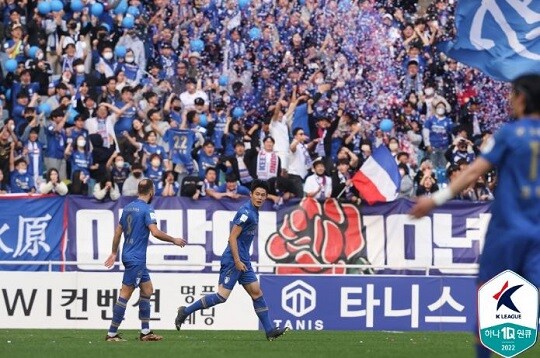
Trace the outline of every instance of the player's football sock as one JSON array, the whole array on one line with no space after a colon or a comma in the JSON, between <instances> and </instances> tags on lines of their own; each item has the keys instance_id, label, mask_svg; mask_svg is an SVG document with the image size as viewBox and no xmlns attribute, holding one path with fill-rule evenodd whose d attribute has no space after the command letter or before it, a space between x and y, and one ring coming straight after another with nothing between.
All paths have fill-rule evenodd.
<instances>
[{"instance_id":1,"label":"player's football sock","mask_svg":"<svg viewBox=\"0 0 540 358\"><path fill-rule=\"evenodd\" d=\"M253 300L253 305L256 313L263 326L264 329L267 333L271 331L274 327L270 319L269 315L269 311L267 305L263 296Z\"/></svg>"},{"instance_id":2,"label":"player's football sock","mask_svg":"<svg viewBox=\"0 0 540 358\"><path fill-rule=\"evenodd\" d=\"M149 327L150 313L150 297L146 296L140 295L139 306L139 318L141 321L141 332L144 334L148 334L150 331Z\"/></svg>"},{"instance_id":3,"label":"player's football sock","mask_svg":"<svg viewBox=\"0 0 540 358\"><path fill-rule=\"evenodd\" d=\"M223 297L217 293L209 295L203 296L203 297L186 308L184 312L186 316L187 316L194 312L198 310L205 309L225 302L226 298Z\"/></svg>"},{"instance_id":4,"label":"player's football sock","mask_svg":"<svg viewBox=\"0 0 540 358\"><path fill-rule=\"evenodd\" d=\"M118 328L122 321L123 320L128 300L125 299L121 297L119 297L116 303L113 308L113 317L109 330L108 335L112 337L116 335Z\"/></svg>"}]
</instances>

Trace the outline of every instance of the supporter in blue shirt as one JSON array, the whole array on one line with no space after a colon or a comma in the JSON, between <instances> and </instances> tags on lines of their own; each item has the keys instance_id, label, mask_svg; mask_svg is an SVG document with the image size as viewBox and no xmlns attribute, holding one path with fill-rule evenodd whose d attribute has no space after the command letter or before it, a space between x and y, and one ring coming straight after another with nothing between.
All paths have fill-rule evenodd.
<instances>
[{"instance_id":1,"label":"supporter in blue shirt","mask_svg":"<svg viewBox=\"0 0 540 358\"><path fill-rule=\"evenodd\" d=\"M51 114L51 121L49 121L45 128L45 132L47 137L47 147L44 160L46 168L55 168L58 170L61 180L66 179L66 162L64 156L66 145L66 131L64 127L67 119L61 109L56 109Z\"/></svg>"},{"instance_id":2,"label":"supporter in blue shirt","mask_svg":"<svg viewBox=\"0 0 540 358\"><path fill-rule=\"evenodd\" d=\"M88 149L86 137L82 136L77 137L75 141L72 145L67 146L65 153L66 158L70 158L71 168L71 172L74 173L78 171L82 172L86 176L90 177L90 170L97 169L97 165L94 165L93 160L92 153Z\"/></svg>"},{"instance_id":3,"label":"supporter in blue shirt","mask_svg":"<svg viewBox=\"0 0 540 358\"><path fill-rule=\"evenodd\" d=\"M34 193L36 190L34 181L32 176L27 170L28 166L26 161L22 158L16 160L14 159L15 155L15 146L14 143L11 147L10 160L10 183L11 193Z\"/></svg>"},{"instance_id":4,"label":"supporter in blue shirt","mask_svg":"<svg viewBox=\"0 0 540 358\"><path fill-rule=\"evenodd\" d=\"M115 107L122 108L128 104L131 104L118 118L114 126L115 133L117 138L121 138L123 132L129 132L132 128L132 124L137 115L137 107L133 103L133 90L130 86L125 86L121 92L121 99L115 102Z\"/></svg>"},{"instance_id":5,"label":"supporter in blue shirt","mask_svg":"<svg viewBox=\"0 0 540 358\"><path fill-rule=\"evenodd\" d=\"M210 140L206 140L203 145L202 150L201 148L195 156L197 161L199 176L201 179L204 178L206 171L209 167L216 167L219 158L215 152L215 148L214 143Z\"/></svg>"},{"instance_id":6,"label":"supporter in blue shirt","mask_svg":"<svg viewBox=\"0 0 540 358\"><path fill-rule=\"evenodd\" d=\"M148 163L143 162L143 166L145 166L145 177L151 179L156 187L158 186L162 179L164 171L161 158L156 152L150 156Z\"/></svg>"},{"instance_id":7,"label":"supporter in blue shirt","mask_svg":"<svg viewBox=\"0 0 540 358\"><path fill-rule=\"evenodd\" d=\"M156 188L156 192L158 196L178 196L180 189L180 184L176 181L175 176L173 171L168 171L163 174L163 178Z\"/></svg>"},{"instance_id":8,"label":"supporter in blue shirt","mask_svg":"<svg viewBox=\"0 0 540 358\"><path fill-rule=\"evenodd\" d=\"M243 186L238 183L238 178L234 174L230 174L226 176L226 182L214 189L216 193L220 193L223 194L215 198L219 198L228 197L234 199L238 199L244 196L249 196L250 191L247 187Z\"/></svg>"}]
</instances>

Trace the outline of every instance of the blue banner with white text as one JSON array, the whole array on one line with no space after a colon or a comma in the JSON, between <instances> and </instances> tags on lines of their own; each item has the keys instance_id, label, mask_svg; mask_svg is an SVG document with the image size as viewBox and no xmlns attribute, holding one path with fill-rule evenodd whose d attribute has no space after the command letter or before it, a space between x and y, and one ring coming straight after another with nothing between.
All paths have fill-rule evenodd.
<instances>
[{"instance_id":1,"label":"blue banner with white text","mask_svg":"<svg viewBox=\"0 0 540 358\"><path fill-rule=\"evenodd\" d=\"M538 24L540 17L540 1L502 0L467 0L458 2L456 17L456 25L457 33L454 41L442 43L439 46L447 55L470 66L475 67L495 79L506 81L511 81L520 75L528 73L540 73L540 28Z\"/></svg>"},{"instance_id":2,"label":"blue banner with white text","mask_svg":"<svg viewBox=\"0 0 540 358\"><path fill-rule=\"evenodd\" d=\"M296 330L377 330L400 331L473 331L476 317L476 285L474 277L422 277L412 276L399 278L380 276L293 276L261 275L261 285L268 306L272 308L272 318L276 324Z\"/></svg>"},{"instance_id":3,"label":"blue banner with white text","mask_svg":"<svg viewBox=\"0 0 540 358\"><path fill-rule=\"evenodd\" d=\"M30 197L0 197L0 261L61 261L64 235L64 198L51 196L43 197ZM32 271L47 270L48 266L18 265L0 265L0 270L9 270ZM61 269L57 266L53 270Z\"/></svg>"}]
</instances>

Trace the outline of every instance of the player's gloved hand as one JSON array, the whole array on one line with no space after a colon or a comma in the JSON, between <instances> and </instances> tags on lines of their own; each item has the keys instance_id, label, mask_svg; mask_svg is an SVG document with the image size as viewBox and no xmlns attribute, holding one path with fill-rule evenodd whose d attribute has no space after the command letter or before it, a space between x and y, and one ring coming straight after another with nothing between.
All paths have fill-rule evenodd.
<instances>
[{"instance_id":1,"label":"player's gloved hand","mask_svg":"<svg viewBox=\"0 0 540 358\"><path fill-rule=\"evenodd\" d=\"M184 247L186 244L186 240L185 240L181 238L174 238L173 240L173 244L177 246Z\"/></svg>"},{"instance_id":2,"label":"player's gloved hand","mask_svg":"<svg viewBox=\"0 0 540 358\"><path fill-rule=\"evenodd\" d=\"M247 271L247 268L245 264L241 261L235 261L235 266L237 270L238 268L238 270L243 272Z\"/></svg>"},{"instance_id":3,"label":"player's gloved hand","mask_svg":"<svg viewBox=\"0 0 540 358\"><path fill-rule=\"evenodd\" d=\"M104 264L107 268L111 268L114 264L116 262L116 258L117 254L112 252L106 260Z\"/></svg>"}]
</instances>

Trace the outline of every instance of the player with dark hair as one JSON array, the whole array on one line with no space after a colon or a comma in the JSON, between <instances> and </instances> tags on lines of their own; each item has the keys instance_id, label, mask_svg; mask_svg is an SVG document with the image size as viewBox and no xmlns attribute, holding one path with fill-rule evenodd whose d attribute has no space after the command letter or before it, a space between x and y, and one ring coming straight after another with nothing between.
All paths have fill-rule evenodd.
<instances>
[{"instance_id":1,"label":"player with dark hair","mask_svg":"<svg viewBox=\"0 0 540 358\"><path fill-rule=\"evenodd\" d=\"M124 232L124 243L122 251L122 259L125 269L119 297L113 308L113 317L109 331L106 337L106 341L124 341L117 332L118 328L124 317L127 303L136 287L140 287L139 316L142 325L140 336L140 341L160 341L162 337L153 333L149 328L150 312L150 298L153 293L153 286L146 265L146 252L148 244L149 233L160 240L170 242L182 248L186 243L184 239L171 237L157 228L155 213L150 204L155 194L153 182L149 179L142 179L138 185L138 198L124 208L120 221L115 230L112 248L112 252L105 262L105 266L109 268L115 264L121 236Z\"/></svg>"},{"instance_id":2,"label":"player with dark hair","mask_svg":"<svg viewBox=\"0 0 540 358\"><path fill-rule=\"evenodd\" d=\"M249 251L259 222L259 209L267 198L268 192L268 184L264 181L256 179L252 182L250 192L250 201L244 204L238 211L233 220L233 227L230 233L227 247L222 256L220 273L217 293L205 296L187 307L183 306L179 307L177 316L175 320L175 325L178 331L188 316L198 310L205 309L225 302L237 282L241 284L253 300L254 309L265 330L267 339L272 341L284 334L288 328L282 328L273 326L259 283L251 265Z\"/></svg>"},{"instance_id":3,"label":"player with dark hair","mask_svg":"<svg viewBox=\"0 0 540 358\"><path fill-rule=\"evenodd\" d=\"M482 154L447 187L429 197L421 197L411 211L412 215L419 218L427 214L435 207L443 204L461 192L494 167L498 168L499 182L495 192L495 199L491 207L492 216L487 230L484 247L480 261L478 280L481 285L503 271L509 269L519 274L536 286L540 286L540 179L539 175L540 165L540 75L530 74L519 77L513 81L510 99L513 115L517 120L502 127L482 150ZM478 342L477 357L489 357L490 351Z\"/></svg>"}]
</instances>

